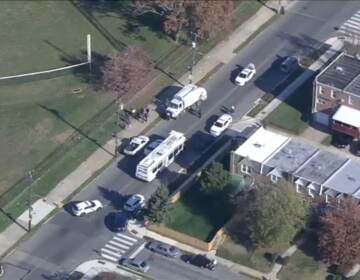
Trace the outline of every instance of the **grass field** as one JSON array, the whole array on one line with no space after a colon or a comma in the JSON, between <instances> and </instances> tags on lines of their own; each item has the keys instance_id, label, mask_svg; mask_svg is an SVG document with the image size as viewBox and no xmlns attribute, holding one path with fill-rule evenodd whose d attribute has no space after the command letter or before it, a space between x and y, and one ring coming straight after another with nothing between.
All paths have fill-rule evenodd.
<instances>
[{"instance_id":1,"label":"grass field","mask_svg":"<svg viewBox=\"0 0 360 280\"><path fill-rule=\"evenodd\" d=\"M198 190L198 185L194 185L191 189L184 194L173 206L173 208L170 214L170 219L167 225L170 228L189 235L204 241L210 241L218 230L228 221L232 214L223 209L225 208L214 207L214 201L210 201L201 194Z\"/></svg>"},{"instance_id":2,"label":"grass field","mask_svg":"<svg viewBox=\"0 0 360 280\"><path fill-rule=\"evenodd\" d=\"M0 208L14 218L26 208L26 194L21 192L28 184L26 177L27 171L35 169L35 180L34 187L35 197L44 195L110 137L112 132L117 129L114 125L114 106L104 109L115 98L109 94L95 91L88 85L88 69L84 68L79 72L66 71L56 74L0 82L0 149L2 156L0 160L0 194L9 191L0 197ZM141 99L141 104L148 102L166 85L173 82L185 72L190 62L191 54L188 47L181 46L170 40L160 32L159 23L145 18L138 20L130 16L126 1L93 3L89 1L1 1L0 6L0 15L2 19L3 27L0 31L2 42L0 49L0 76L4 76L37 71L68 65L85 59L85 35L91 33L93 54L97 65L105 55L129 44L142 45L164 73L149 87L149 93ZM260 7L259 3L255 5L250 1L243 1L235 12L244 15L235 22L238 26ZM0 215L0 230L11 221L5 215ZM201 47L200 51L207 52L216 42L212 42ZM84 132L92 141L80 134L77 130ZM73 89L80 89L80 93L73 93Z\"/></svg>"},{"instance_id":3,"label":"grass field","mask_svg":"<svg viewBox=\"0 0 360 280\"><path fill-rule=\"evenodd\" d=\"M301 134L305 130L308 125L307 123L310 116L311 109L312 95L312 84L313 80L311 78L301 86L287 99L265 119L265 123L279 128L290 132L294 134Z\"/></svg>"}]
</instances>

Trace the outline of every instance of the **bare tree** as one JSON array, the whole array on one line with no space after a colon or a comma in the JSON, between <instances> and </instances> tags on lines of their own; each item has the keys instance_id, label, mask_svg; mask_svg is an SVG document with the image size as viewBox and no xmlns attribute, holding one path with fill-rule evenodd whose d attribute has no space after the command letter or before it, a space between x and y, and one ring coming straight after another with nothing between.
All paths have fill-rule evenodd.
<instances>
[{"instance_id":1,"label":"bare tree","mask_svg":"<svg viewBox=\"0 0 360 280\"><path fill-rule=\"evenodd\" d=\"M348 198L343 200L340 207L335 209L329 209L320 219L320 229L318 233L318 245L322 259L328 263L342 265L351 265L360 262L360 207L358 201L352 198Z\"/></svg>"},{"instance_id":2,"label":"bare tree","mask_svg":"<svg viewBox=\"0 0 360 280\"><path fill-rule=\"evenodd\" d=\"M150 80L152 76L152 62L143 49L137 46L130 46L120 52L117 52L109 55L102 68L102 84L105 89L113 92L116 96L121 97L121 96L134 94L145 86Z\"/></svg>"}]
</instances>

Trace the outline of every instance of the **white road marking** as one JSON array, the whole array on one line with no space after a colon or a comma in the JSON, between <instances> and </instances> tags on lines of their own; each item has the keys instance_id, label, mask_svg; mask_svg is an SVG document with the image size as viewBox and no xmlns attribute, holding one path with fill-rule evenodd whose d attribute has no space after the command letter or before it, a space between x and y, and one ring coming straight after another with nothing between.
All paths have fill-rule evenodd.
<instances>
[{"instance_id":1,"label":"white road marking","mask_svg":"<svg viewBox=\"0 0 360 280\"><path fill-rule=\"evenodd\" d=\"M122 254L114 252L110 250L102 248L101 251L101 252L105 252L107 254L112 255L119 258L123 255Z\"/></svg>"},{"instance_id":2,"label":"white road marking","mask_svg":"<svg viewBox=\"0 0 360 280\"><path fill-rule=\"evenodd\" d=\"M144 241L144 243L140 245L138 249L131 254L129 258L135 258L136 255L139 254L140 251L144 248L146 243Z\"/></svg>"},{"instance_id":3,"label":"white road marking","mask_svg":"<svg viewBox=\"0 0 360 280\"><path fill-rule=\"evenodd\" d=\"M121 233L117 233L116 235L124 238L134 242L137 242L137 239L130 237Z\"/></svg>"},{"instance_id":4,"label":"white road marking","mask_svg":"<svg viewBox=\"0 0 360 280\"><path fill-rule=\"evenodd\" d=\"M115 246L125 249L129 249L131 247L126 245L125 245L112 240L110 241L109 242L109 243L114 245Z\"/></svg>"},{"instance_id":5,"label":"white road marking","mask_svg":"<svg viewBox=\"0 0 360 280\"><path fill-rule=\"evenodd\" d=\"M117 251L123 253L125 253L125 250L121 249L118 247L113 246L108 244L106 244L105 247L106 248Z\"/></svg>"},{"instance_id":6,"label":"white road marking","mask_svg":"<svg viewBox=\"0 0 360 280\"><path fill-rule=\"evenodd\" d=\"M124 240L120 238L115 236L115 237L112 238L119 241L122 243L127 244L131 246L135 243L133 242L129 242L131 241Z\"/></svg>"},{"instance_id":7,"label":"white road marking","mask_svg":"<svg viewBox=\"0 0 360 280\"><path fill-rule=\"evenodd\" d=\"M114 257L104 254L101 254L102 257L111 261L116 262L118 261L118 259Z\"/></svg>"}]
</instances>

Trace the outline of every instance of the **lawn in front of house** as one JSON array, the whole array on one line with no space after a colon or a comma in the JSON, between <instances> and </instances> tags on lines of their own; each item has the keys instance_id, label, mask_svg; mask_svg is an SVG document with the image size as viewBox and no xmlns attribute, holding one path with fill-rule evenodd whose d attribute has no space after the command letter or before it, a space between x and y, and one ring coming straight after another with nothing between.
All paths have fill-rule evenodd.
<instances>
[{"instance_id":1,"label":"lawn in front of house","mask_svg":"<svg viewBox=\"0 0 360 280\"><path fill-rule=\"evenodd\" d=\"M311 112L313 81L311 77L301 86L288 98L281 104L264 120L267 125L273 126L297 135L301 134L308 126L308 122L310 117Z\"/></svg>"},{"instance_id":2,"label":"lawn in front of house","mask_svg":"<svg viewBox=\"0 0 360 280\"><path fill-rule=\"evenodd\" d=\"M178 201L173 204L173 208L170 213L169 220L166 225L168 227L191 236L207 242L211 240L215 234L231 217L231 212L223 207L219 207L215 201L210 201L204 197L205 196L199 192L199 184L197 183L190 188Z\"/></svg>"}]
</instances>

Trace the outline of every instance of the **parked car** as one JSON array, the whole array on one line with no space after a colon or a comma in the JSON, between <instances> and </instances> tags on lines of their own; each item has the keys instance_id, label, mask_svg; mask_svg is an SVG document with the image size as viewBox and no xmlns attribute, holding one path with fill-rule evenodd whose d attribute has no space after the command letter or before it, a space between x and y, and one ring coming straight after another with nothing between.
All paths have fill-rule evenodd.
<instances>
[{"instance_id":1,"label":"parked car","mask_svg":"<svg viewBox=\"0 0 360 280\"><path fill-rule=\"evenodd\" d=\"M298 60L296 56L288 56L281 64L280 66L280 70L285 73L288 73L295 69L296 66L298 66Z\"/></svg>"},{"instance_id":2,"label":"parked car","mask_svg":"<svg viewBox=\"0 0 360 280\"><path fill-rule=\"evenodd\" d=\"M252 63L250 63L239 73L235 79L235 84L242 86L243 86L255 76L256 72L255 65Z\"/></svg>"},{"instance_id":3,"label":"parked car","mask_svg":"<svg viewBox=\"0 0 360 280\"><path fill-rule=\"evenodd\" d=\"M181 253L179 249L174 246L158 241L152 241L148 243L147 248L152 251L168 257L176 257L180 255Z\"/></svg>"},{"instance_id":4,"label":"parked car","mask_svg":"<svg viewBox=\"0 0 360 280\"><path fill-rule=\"evenodd\" d=\"M138 194L134 194L128 199L124 206L124 210L131 212L132 212L139 209L144 207L145 205L145 199L143 195Z\"/></svg>"},{"instance_id":5,"label":"parked car","mask_svg":"<svg viewBox=\"0 0 360 280\"><path fill-rule=\"evenodd\" d=\"M228 114L224 114L220 116L211 127L210 130L210 134L216 137L217 136L218 136L222 133L229 127L232 122L232 116Z\"/></svg>"},{"instance_id":6,"label":"parked car","mask_svg":"<svg viewBox=\"0 0 360 280\"><path fill-rule=\"evenodd\" d=\"M332 137L332 139L331 144L338 148L345 148L351 143L352 139L352 137L351 136L340 133L334 133Z\"/></svg>"},{"instance_id":7,"label":"parked car","mask_svg":"<svg viewBox=\"0 0 360 280\"><path fill-rule=\"evenodd\" d=\"M353 144L353 152L356 156L360 156L360 140L356 140L358 141L354 141Z\"/></svg>"},{"instance_id":8,"label":"parked car","mask_svg":"<svg viewBox=\"0 0 360 280\"><path fill-rule=\"evenodd\" d=\"M139 258L122 258L119 263L124 266L128 267L137 271L145 273L146 272L150 269L150 265L144 260Z\"/></svg>"},{"instance_id":9,"label":"parked car","mask_svg":"<svg viewBox=\"0 0 360 280\"><path fill-rule=\"evenodd\" d=\"M217 261L214 259L212 259L203 254L196 254L198 255L189 256L189 257L186 261L186 262L199 267L202 268L206 268L210 270L214 270L216 265L217 265Z\"/></svg>"},{"instance_id":10,"label":"parked car","mask_svg":"<svg viewBox=\"0 0 360 280\"><path fill-rule=\"evenodd\" d=\"M81 216L97 211L101 210L103 207L102 203L98 200L91 200L87 201L83 201L73 204L72 209L72 213L76 216Z\"/></svg>"},{"instance_id":11,"label":"parked car","mask_svg":"<svg viewBox=\"0 0 360 280\"><path fill-rule=\"evenodd\" d=\"M124 154L129 155L134 155L138 153L141 149L145 147L145 146L149 141L149 137L145 136L141 135L143 136L139 136L132 138L128 145L123 149Z\"/></svg>"},{"instance_id":12,"label":"parked car","mask_svg":"<svg viewBox=\"0 0 360 280\"><path fill-rule=\"evenodd\" d=\"M114 231L119 232L123 232L127 229L128 223L128 215L124 212L116 212L113 218L113 227Z\"/></svg>"},{"instance_id":13,"label":"parked car","mask_svg":"<svg viewBox=\"0 0 360 280\"><path fill-rule=\"evenodd\" d=\"M157 139L152 142L145 148L144 153L146 155L150 154L152 151L164 141L164 139L160 138L161 139Z\"/></svg>"}]
</instances>

